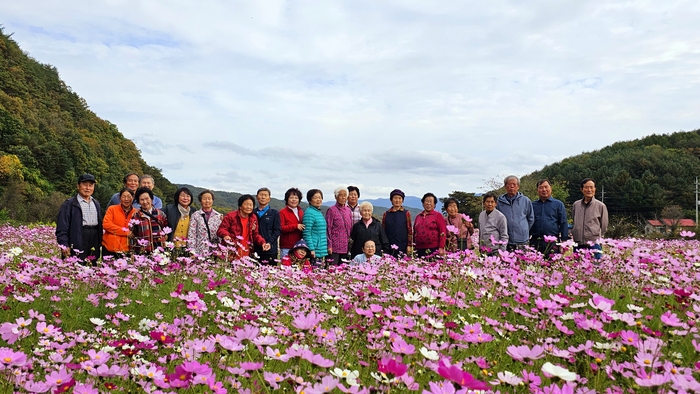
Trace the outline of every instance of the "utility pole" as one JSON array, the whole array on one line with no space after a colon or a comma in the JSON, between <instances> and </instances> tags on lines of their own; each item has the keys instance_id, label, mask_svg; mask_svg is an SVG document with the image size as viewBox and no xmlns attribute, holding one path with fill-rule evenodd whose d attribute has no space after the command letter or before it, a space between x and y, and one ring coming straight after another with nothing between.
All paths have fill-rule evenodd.
<instances>
[{"instance_id":1,"label":"utility pole","mask_svg":"<svg viewBox=\"0 0 700 394\"><path fill-rule=\"evenodd\" d=\"M696 227L698 224L698 203L699 205L698 196L698 179L696 175L695 182L695 199L696 197L695 204L695 210L696 212L695 221Z\"/></svg>"},{"instance_id":2,"label":"utility pole","mask_svg":"<svg viewBox=\"0 0 700 394\"><path fill-rule=\"evenodd\" d=\"M605 203L604 199L605 197L604 185L602 185L601 198L601 202Z\"/></svg>"}]
</instances>

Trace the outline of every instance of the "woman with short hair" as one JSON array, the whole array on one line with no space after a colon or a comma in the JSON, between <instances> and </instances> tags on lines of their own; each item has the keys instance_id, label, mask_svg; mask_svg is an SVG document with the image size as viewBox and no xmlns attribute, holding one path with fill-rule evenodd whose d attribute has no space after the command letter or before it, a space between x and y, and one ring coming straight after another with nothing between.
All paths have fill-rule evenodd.
<instances>
[{"instance_id":1,"label":"woman with short hair","mask_svg":"<svg viewBox=\"0 0 700 394\"><path fill-rule=\"evenodd\" d=\"M129 229L130 221L136 210L132 205L134 200L134 196L132 191L126 187L116 194L120 202L118 205L112 205L108 207L103 220L103 227L104 233L102 239L102 257L108 256L123 255L129 253L129 238L132 234Z\"/></svg>"},{"instance_id":2,"label":"woman with short hair","mask_svg":"<svg viewBox=\"0 0 700 394\"><path fill-rule=\"evenodd\" d=\"M406 195L399 189L394 189L390 194L390 198L392 206L389 210L385 211L382 217L382 224L388 239L390 246L388 253L392 254L394 257L398 257L402 254L411 254L413 250L413 231L411 215L410 211L403 207L403 202Z\"/></svg>"},{"instance_id":3,"label":"woman with short hair","mask_svg":"<svg viewBox=\"0 0 700 394\"><path fill-rule=\"evenodd\" d=\"M348 193L347 189L341 186L335 189L334 194L336 200L336 204L329 208L326 215L328 246L328 256L327 260L329 265L339 265L342 259L347 257L349 250L350 233L353 225L351 209L346 205Z\"/></svg>"},{"instance_id":4,"label":"woman with short hair","mask_svg":"<svg viewBox=\"0 0 700 394\"><path fill-rule=\"evenodd\" d=\"M280 258L284 258L298 241L302 239L302 233L304 229L303 219L304 213L298 206L302 199L302 194L300 190L296 188L290 188L285 192L284 199L286 206L279 211L281 232L279 240L280 254Z\"/></svg>"},{"instance_id":5,"label":"woman with short hair","mask_svg":"<svg viewBox=\"0 0 700 394\"><path fill-rule=\"evenodd\" d=\"M421 200L423 204L424 210L416 217L414 225L414 238L415 246L418 257L425 257L437 253L444 254L446 242L446 223L444 217L438 212L434 210L437 203L437 197L432 193L426 193Z\"/></svg>"},{"instance_id":6,"label":"woman with short hair","mask_svg":"<svg viewBox=\"0 0 700 394\"><path fill-rule=\"evenodd\" d=\"M191 215L187 238L187 245L195 254L204 255L211 251L210 245L214 245L218 243L219 239L216 233L221 223L223 218L222 214L213 209L213 205L215 200L214 193L210 190L204 190L198 194L198 200L202 208Z\"/></svg>"},{"instance_id":7,"label":"woman with short hair","mask_svg":"<svg viewBox=\"0 0 700 394\"><path fill-rule=\"evenodd\" d=\"M132 227L133 238L131 238L130 248L133 253L147 253L152 252L158 248L163 247L167 239L167 235L164 230L168 223L167 218L163 211L158 209L153 206L153 192L147 187L139 187L135 194L135 198L138 202L140 207L134 214L131 222L136 221Z\"/></svg>"},{"instance_id":8,"label":"woman with short hair","mask_svg":"<svg viewBox=\"0 0 700 394\"><path fill-rule=\"evenodd\" d=\"M163 211L168 219L168 226L172 230L168 235L168 241L174 241L175 247L180 248L186 247L191 215L197 210L191 206L193 201L193 195L189 188L185 187L179 187L174 195L174 203L167 205Z\"/></svg>"},{"instance_id":9,"label":"woman with short hair","mask_svg":"<svg viewBox=\"0 0 700 394\"><path fill-rule=\"evenodd\" d=\"M358 255L363 253L363 249L366 241L373 240L376 248L375 253L380 256L389 251L389 241L381 224L372 217L373 210L373 206L370 202L366 201L359 204L361 220L353 225L351 232L352 245L351 258L353 259Z\"/></svg>"},{"instance_id":10,"label":"woman with short hair","mask_svg":"<svg viewBox=\"0 0 700 394\"><path fill-rule=\"evenodd\" d=\"M447 248L449 252L454 252L466 250L472 248L472 244L471 237L474 233L474 227L472 223L466 219L465 215L459 213L459 207L458 200L452 197L451 197L444 200L443 204L446 212L445 217L446 223L458 231L454 232L448 229L447 244Z\"/></svg>"},{"instance_id":11,"label":"woman with short hair","mask_svg":"<svg viewBox=\"0 0 700 394\"><path fill-rule=\"evenodd\" d=\"M309 205L303 216L303 221L304 229L302 233L312 256L317 262L322 262L328 253L327 232L327 226L326 221L320 209L323 201L323 194L321 190L317 189L312 189L307 192L307 198Z\"/></svg>"},{"instance_id":12,"label":"woman with short hair","mask_svg":"<svg viewBox=\"0 0 700 394\"><path fill-rule=\"evenodd\" d=\"M253 214L254 204L254 197L249 194L244 194L238 198L238 209L229 213L223 218L222 222L217 231L217 235L229 244L236 246L235 257L239 258L250 256L251 252L256 244L261 246L263 251L269 251L271 246L259 233L259 228L257 216Z\"/></svg>"}]
</instances>

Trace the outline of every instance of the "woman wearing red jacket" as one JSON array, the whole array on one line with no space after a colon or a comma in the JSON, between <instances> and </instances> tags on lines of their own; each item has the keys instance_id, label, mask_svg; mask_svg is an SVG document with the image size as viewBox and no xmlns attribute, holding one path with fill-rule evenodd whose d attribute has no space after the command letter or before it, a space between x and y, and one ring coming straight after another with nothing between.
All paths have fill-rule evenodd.
<instances>
[{"instance_id":1,"label":"woman wearing red jacket","mask_svg":"<svg viewBox=\"0 0 700 394\"><path fill-rule=\"evenodd\" d=\"M279 246L281 250L280 258L284 258L294 246L302 237L302 232L305 228L302 223L303 215L303 211L299 208L299 204L302 198L302 194L300 190L296 188L291 188L285 192L284 199L287 207L279 211L281 228L281 235L279 241Z\"/></svg>"},{"instance_id":2,"label":"woman wearing red jacket","mask_svg":"<svg viewBox=\"0 0 700 394\"><path fill-rule=\"evenodd\" d=\"M228 244L236 246L236 250L233 256L229 259L240 258L250 255L254 245L262 246L262 251L268 251L272 246L259 234L257 216L252 214L254 207L254 197L248 193L238 198L238 210L230 212L223 219L217 231L217 236L222 239Z\"/></svg>"}]
</instances>

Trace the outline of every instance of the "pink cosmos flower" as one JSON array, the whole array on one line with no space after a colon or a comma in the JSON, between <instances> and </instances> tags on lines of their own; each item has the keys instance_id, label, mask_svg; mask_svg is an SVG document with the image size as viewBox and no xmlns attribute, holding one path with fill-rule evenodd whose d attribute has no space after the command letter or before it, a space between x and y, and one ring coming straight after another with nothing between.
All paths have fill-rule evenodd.
<instances>
[{"instance_id":1,"label":"pink cosmos flower","mask_svg":"<svg viewBox=\"0 0 700 394\"><path fill-rule=\"evenodd\" d=\"M408 344L405 340L400 337L397 337L392 344L392 352L402 354L408 354L406 355L414 354L416 350L414 345Z\"/></svg>"},{"instance_id":2,"label":"pink cosmos flower","mask_svg":"<svg viewBox=\"0 0 700 394\"><path fill-rule=\"evenodd\" d=\"M241 362L239 367L247 371L257 370L263 367L263 363L261 362Z\"/></svg>"},{"instance_id":3,"label":"pink cosmos flower","mask_svg":"<svg viewBox=\"0 0 700 394\"><path fill-rule=\"evenodd\" d=\"M286 362L292 357L288 356L290 355L282 354L279 350L268 347L266 349L266 355L271 358L277 360L284 362Z\"/></svg>"},{"instance_id":4,"label":"pink cosmos flower","mask_svg":"<svg viewBox=\"0 0 700 394\"><path fill-rule=\"evenodd\" d=\"M406 373L407 369L407 365L401 363L392 358L384 357L380 360L378 360L378 371L394 377L399 377Z\"/></svg>"},{"instance_id":5,"label":"pink cosmos flower","mask_svg":"<svg viewBox=\"0 0 700 394\"><path fill-rule=\"evenodd\" d=\"M10 367L21 367L25 365L27 360L26 356L27 355L20 351L16 352L10 349L6 348L0 348L0 363L4 367L0 369L4 369Z\"/></svg>"},{"instance_id":6,"label":"pink cosmos flower","mask_svg":"<svg viewBox=\"0 0 700 394\"><path fill-rule=\"evenodd\" d=\"M88 383L78 383L73 389L73 394L99 394L99 391L92 385Z\"/></svg>"},{"instance_id":7,"label":"pink cosmos flower","mask_svg":"<svg viewBox=\"0 0 700 394\"><path fill-rule=\"evenodd\" d=\"M684 326L684 323L680 320L676 314L671 312L672 311L667 311L661 315L660 319L665 325L675 327L680 327Z\"/></svg>"},{"instance_id":8,"label":"pink cosmos flower","mask_svg":"<svg viewBox=\"0 0 700 394\"><path fill-rule=\"evenodd\" d=\"M312 329L320 323L323 317L322 315L312 312L305 316L301 315L294 318L293 322L293 326L301 330L308 330Z\"/></svg>"},{"instance_id":9,"label":"pink cosmos flower","mask_svg":"<svg viewBox=\"0 0 700 394\"><path fill-rule=\"evenodd\" d=\"M45 377L46 383L52 387L57 387L67 382L72 379L72 374L68 372L65 368L61 368L60 370L52 372Z\"/></svg>"},{"instance_id":10,"label":"pink cosmos flower","mask_svg":"<svg viewBox=\"0 0 700 394\"><path fill-rule=\"evenodd\" d=\"M441 359L437 371L439 375L459 385L463 388L474 390L489 390L489 386L484 382L477 380L469 373L454 365L450 365L449 360Z\"/></svg>"},{"instance_id":11,"label":"pink cosmos flower","mask_svg":"<svg viewBox=\"0 0 700 394\"><path fill-rule=\"evenodd\" d=\"M615 301L606 298L598 294L594 294L593 298L589 299L589 303L592 307L601 311L606 312L611 311L613 305L614 305Z\"/></svg>"},{"instance_id":12,"label":"pink cosmos flower","mask_svg":"<svg viewBox=\"0 0 700 394\"><path fill-rule=\"evenodd\" d=\"M13 344L20 338L19 325L7 322L0 325L0 336L9 344Z\"/></svg>"},{"instance_id":13,"label":"pink cosmos flower","mask_svg":"<svg viewBox=\"0 0 700 394\"><path fill-rule=\"evenodd\" d=\"M680 232L680 236L683 237L687 238L691 238L695 236L695 233L691 231L685 231L685 230Z\"/></svg>"},{"instance_id":14,"label":"pink cosmos flower","mask_svg":"<svg viewBox=\"0 0 700 394\"><path fill-rule=\"evenodd\" d=\"M507 354L511 356L513 359L524 362L526 358L527 359L534 360L544 357L544 347L537 345L533 346L531 350L527 345L522 345L520 346L509 346L507 349Z\"/></svg>"},{"instance_id":15,"label":"pink cosmos flower","mask_svg":"<svg viewBox=\"0 0 700 394\"><path fill-rule=\"evenodd\" d=\"M270 372L264 371L263 376L265 380L272 388L276 390L279 389L279 383L283 382L285 380L283 376L279 374Z\"/></svg>"},{"instance_id":16,"label":"pink cosmos flower","mask_svg":"<svg viewBox=\"0 0 700 394\"><path fill-rule=\"evenodd\" d=\"M651 387L663 385L671 380L671 374L669 373L660 374L656 373L648 373L644 368L637 368L638 377L634 378L635 383L643 387Z\"/></svg>"}]
</instances>

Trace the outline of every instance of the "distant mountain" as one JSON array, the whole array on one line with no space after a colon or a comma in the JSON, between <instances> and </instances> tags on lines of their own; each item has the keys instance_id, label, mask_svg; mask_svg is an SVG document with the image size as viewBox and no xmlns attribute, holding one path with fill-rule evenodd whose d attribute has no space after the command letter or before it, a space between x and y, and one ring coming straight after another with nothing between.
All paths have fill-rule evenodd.
<instances>
[{"instance_id":1,"label":"distant mountain","mask_svg":"<svg viewBox=\"0 0 700 394\"><path fill-rule=\"evenodd\" d=\"M214 205L217 210L223 213L237 209L238 205L237 204L238 199L242 194L242 193L212 190L215 196L215 201ZM178 184L177 187L186 187L190 189L195 197L195 205L198 205L197 195L206 189L206 188L185 184ZM273 208L279 210L285 207L284 201L276 198L271 198L270 205ZM308 208L308 203L301 202L300 207L304 210ZM321 211L325 214L328 208L322 205Z\"/></svg>"},{"instance_id":2,"label":"distant mountain","mask_svg":"<svg viewBox=\"0 0 700 394\"><path fill-rule=\"evenodd\" d=\"M420 197L410 196L406 196L403 203L404 207L418 210L420 213L423 209L422 203ZM392 206L390 199L386 198L377 198L375 199L360 199L360 202L367 201L373 204L374 208L381 207L388 209ZM333 206L335 203L335 201L328 201L323 203L324 206ZM442 210L442 202L438 201L436 208L438 210ZM438 196L438 200L442 197Z\"/></svg>"}]
</instances>

